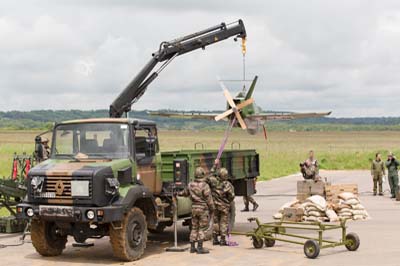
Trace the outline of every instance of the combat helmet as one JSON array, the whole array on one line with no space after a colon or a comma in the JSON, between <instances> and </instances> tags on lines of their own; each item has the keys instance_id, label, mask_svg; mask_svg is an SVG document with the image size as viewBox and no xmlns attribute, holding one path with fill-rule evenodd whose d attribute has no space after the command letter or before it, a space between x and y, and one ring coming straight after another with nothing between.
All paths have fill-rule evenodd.
<instances>
[{"instance_id":1,"label":"combat helmet","mask_svg":"<svg viewBox=\"0 0 400 266\"><path fill-rule=\"evenodd\" d=\"M225 168L221 168L219 171L219 176L221 179L222 180L227 180L228 178L228 170Z\"/></svg>"},{"instance_id":2,"label":"combat helmet","mask_svg":"<svg viewBox=\"0 0 400 266\"><path fill-rule=\"evenodd\" d=\"M204 177L205 176L205 172L203 168L201 167L197 167L195 171L195 177L196 179L200 179Z\"/></svg>"}]
</instances>

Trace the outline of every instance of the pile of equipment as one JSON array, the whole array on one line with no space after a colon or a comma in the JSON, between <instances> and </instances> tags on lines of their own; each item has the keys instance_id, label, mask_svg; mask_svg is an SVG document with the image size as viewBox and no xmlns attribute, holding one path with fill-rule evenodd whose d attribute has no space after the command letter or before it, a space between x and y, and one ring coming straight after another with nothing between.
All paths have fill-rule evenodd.
<instances>
[{"instance_id":1,"label":"pile of equipment","mask_svg":"<svg viewBox=\"0 0 400 266\"><path fill-rule=\"evenodd\" d=\"M370 218L368 214L358 197L358 188L356 184L339 184L333 185L327 182L310 180L305 180L297 182L297 195L296 199L284 204L273 217L274 219L295 222L299 222L303 221L310 222L336 222L342 219L363 220Z\"/></svg>"}]
</instances>

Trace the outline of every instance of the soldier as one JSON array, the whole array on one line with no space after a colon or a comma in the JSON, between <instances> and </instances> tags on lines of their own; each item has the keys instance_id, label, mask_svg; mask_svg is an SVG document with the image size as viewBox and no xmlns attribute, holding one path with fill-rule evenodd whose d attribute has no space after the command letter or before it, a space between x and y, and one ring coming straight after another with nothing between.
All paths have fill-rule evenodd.
<instances>
[{"instance_id":1,"label":"soldier","mask_svg":"<svg viewBox=\"0 0 400 266\"><path fill-rule=\"evenodd\" d=\"M319 167L317 159L315 159L313 150L310 150L309 154L309 158L302 163L300 165L301 171L303 175L304 179L312 179L316 181L320 179L319 172Z\"/></svg>"},{"instance_id":2,"label":"soldier","mask_svg":"<svg viewBox=\"0 0 400 266\"><path fill-rule=\"evenodd\" d=\"M256 211L259 206L252 196L248 195L250 196L243 196L243 199L245 207L243 210L240 211L244 212L248 212L249 210L249 204L250 202L253 206L253 207L252 211ZM254 182L253 186L256 194L256 178L255 178L251 180Z\"/></svg>"},{"instance_id":3,"label":"soldier","mask_svg":"<svg viewBox=\"0 0 400 266\"><path fill-rule=\"evenodd\" d=\"M47 160L49 158L50 154L49 140L45 137L43 137L41 138L42 150L42 156L43 160Z\"/></svg>"},{"instance_id":4,"label":"soldier","mask_svg":"<svg viewBox=\"0 0 400 266\"><path fill-rule=\"evenodd\" d=\"M377 194L377 183L379 183L379 195L382 196L383 194L382 185L383 177L385 174L385 167L383 162L381 159L381 155L380 153L376 153L376 155L375 160L372 161L371 168L371 174L373 178L373 192L375 197Z\"/></svg>"},{"instance_id":5,"label":"soldier","mask_svg":"<svg viewBox=\"0 0 400 266\"><path fill-rule=\"evenodd\" d=\"M388 176L391 193L391 198L395 198L397 194L398 190L398 168L400 164L399 162L393 154L393 153L390 152L388 156L388 158L386 162L386 166L388 170Z\"/></svg>"},{"instance_id":6,"label":"soldier","mask_svg":"<svg viewBox=\"0 0 400 266\"><path fill-rule=\"evenodd\" d=\"M226 241L226 237L228 233L229 217L231 204L235 197L234 193L234 189L232 185L228 180L228 172L226 168L221 168L218 172L217 177L213 176L208 177L211 184L212 194L216 209L215 210L213 222L213 245L218 245L225 246L229 244ZM222 237L219 241L218 236Z\"/></svg>"},{"instance_id":7,"label":"soldier","mask_svg":"<svg viewBox=\"0 0 400 266\"><path fill-rule=\"evenodd\" d=\"M214 205L211 192L209 185L205 181L205 173L203 168L199 167L195 169L195 180L189 183L187 190L179 195L186 196L190 196L192 203L192 227L190 235L190 245L191 243L190 253L205 254L210 252L207 249L203 247L203 242L205 238L205 234L209 224L209 220L210 214L214 212ZM196 249L195 243L198 242L198 245Z\"/></svg>"}]
</instances>

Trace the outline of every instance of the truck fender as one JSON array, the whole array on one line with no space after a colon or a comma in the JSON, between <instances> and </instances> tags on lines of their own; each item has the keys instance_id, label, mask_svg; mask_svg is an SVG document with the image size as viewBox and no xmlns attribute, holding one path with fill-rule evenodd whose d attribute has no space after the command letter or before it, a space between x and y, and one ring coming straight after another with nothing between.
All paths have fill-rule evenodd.
<instances>
[{"instance_id":1,"label":"truck fender","mask_svg":"<svg viewBox=\"0 0 400 266\"><path fill-rule=\"evenodd\" d=\"M120 204L124 206L127 210L136 207L140 208L146 216L147 225L150 227L155 227L157 224L157 207L154 198L153 193L149 189L142 185L138 185L129 189L128 193L126 195L122 200Z\"/></svg>"}]
</instances>

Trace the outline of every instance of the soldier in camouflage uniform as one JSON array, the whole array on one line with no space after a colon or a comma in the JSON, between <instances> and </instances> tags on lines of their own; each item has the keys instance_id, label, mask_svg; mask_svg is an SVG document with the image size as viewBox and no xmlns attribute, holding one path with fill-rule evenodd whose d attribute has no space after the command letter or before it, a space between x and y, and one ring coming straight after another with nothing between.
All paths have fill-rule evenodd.
<instances>
[{"instance_id":1,"label":"soldier in camouflage uniform","mask_svg":"<svg viewBox=\"0 0 400 266\"><path fill-rule=\"evenodd\" d=\"M395 198L398 191L398 168L400 164L399 162L393 154L394 153L389 153L388 158L386 162L386 166L388 169L388 176L391 193L391 198Z\"/></svg>"},{"instance_id":2,"label":"soldier in camouflage uniform","mask_svg":"<svg viewBox=\"0 0 400 266\"><path fill-rule=\"evenodd\" d=\"M209 253L209 251L203 247L203 242L205 238L205 234L209 224L209 220L210 214L214 212L214 205L212 197L211 190L209 186L205 181L205 172L203 168L199 167L195 169L195 180L189 183L187 190L179 195L186 196L190 196L192 203L192 227L190 235L190 242L191 246L190 251L191 253L204 254ZM197 250L195 245L196 241L198 243Z\"/></svg>"},{"instance_id":3,"label":"soldier in camouflage uniform","mask_svg":"<svg viewBox=\"0 0 400 266\"><path fill-rule=\"evenodd\" d=\"M226 168L221 168L218 173L216 178L213 174L209 178L209 182L211 185L212 194L216 209L215 210L213 222L213 245L227 246L226 238L228 231L230 208L231 204L235 197L233 185L228 181L228 172ZM217 239L220 235L221 240Z\"/></svg>"},{"instance_id":4,"label":"soldier in camouflage uniform","mask_svg":"<svg viewBox=\"0 0 400 266\"><path fill-rule=\"evenodd\" d=\"M243 199L245 207L243 210L240 211L244 212L248 212L249 210L249 204L250 202L253 206L253 207L252 211L256 211L259 206L252 196L248 195L250 196L243 196ZM254 178L253 180L252 178L255 193L256 193L256 178Z\"/></svg>"},{"instance_id":5,"label":"soldier in camouflage uniform","mask_svg":"<svg viewBox=\"0 0 400 266\"><path fill-rule=\"evenodd\" d=\"M300 169L304 179L311 179L315 181L319 180L321 179L319 175L319 165L317 160L314 156L314 152L315 151L311 150L309 152L309 158L307 159L302 163L300 163Z\"/></svg>"},{"instance_id":6,"label":"soldier in camouflage uniform","mask_svg":"<svg viewBox=\"0 0 400 266\"><path fill-rule=\"evenodd\" d=\"M385 176L385 167L384 163L381 159L381 154L377 152L375 160L372 161L371 168L371 174L373 178L373 192L375 197L377 194L377 185L379 182L379 195L383 195L382 185L383 179L384 174Z\"/></svg>"}]
</instances>

